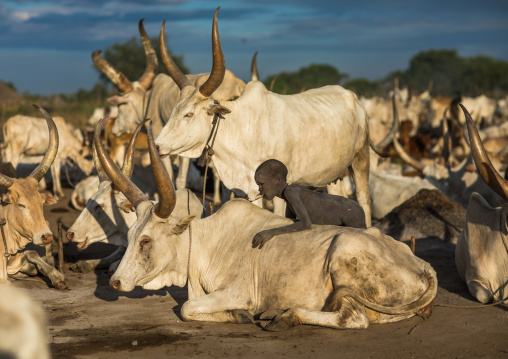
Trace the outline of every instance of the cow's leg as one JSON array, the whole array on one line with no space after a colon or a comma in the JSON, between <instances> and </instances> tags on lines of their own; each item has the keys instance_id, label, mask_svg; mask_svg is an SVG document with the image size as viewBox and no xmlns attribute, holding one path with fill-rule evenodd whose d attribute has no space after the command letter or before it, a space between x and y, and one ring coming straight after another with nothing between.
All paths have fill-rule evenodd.
<instances>
[{"instance_id":1,"label":"cow's leg","mask_svg":"<svg viewBox=\"0 0 508 359\"><path fill-rule=\"evenodd\" d=\"M38 271L51 280L53 286L57 289L65 289L68 285L63 275L57 270L42 260L39 256L35 251L30 250L25 252L25 257L27 261L35 265Z\"/></svg>"},{"instance_id":2,"label":"cow's leg","mask_svg":"<svg viewBox=\"0 0 508 359\"><path fill-rule=\"evenodd\" d=\"M61 165L62 165L61 161L57 158L56 157L51 167L51 171L53 182L53 191L54 195L59 196L63 198L64 194L61 187Z\"/></svg>"},{"instance_id":3,"label":"cow's leg","mask_svg":"<svg viewBox=\"0 0 508 359\"><path fill-rule=\"evenodd\" d=\"M364 211L366 226L371 227L371 199L369 187L369 169L370 163L369 146L366 145L357 153L351 165L353 172L356 191L356 195L357 201Z\"/></svg>"},{"instance_id":4,"label":"cow's leg","mask_svg":"<svg viewBox=\"0 0 508 359\"><path fill-rule=\"evenodd\" d=\"M179 189L185 189L187 185L187 177L190 163L190 159L186 157L179 156L178 160L179 164L178 175L176 179L176 188Z\"/></svg>"},{"instance_id":5,"label":"cow's leg","mask_svg":"<svg viewBox=\"0 0 508 359\"><path fill-rule=\"evenodd\" d=\"M193 320L197 321L226 322L240 324L249 324L255 322L252 316L247 310L247 299L243 300L236 295L232 295L229 291L217 291L210 294L196 298L191 299L183 304L181 311L181 315L184 320L189 321Z\"/></svg>"},{"instance_id":6,"label":"cow's leg","mask_svg":"<svg viewBox=\"0 0 508 359\"><path fill-rule=\"evenodd\" d=\"M119 246L115 251L106 257L101 259L85 260L80 260L70 266L71 270L76 272L85 273L93 271L95 269L109 268L112 264L121 259L126 249L125 247Z\"/></svg>"},{"instance_id":7,"label":"cow's leg","mask_svg":"<svg viewBox=\"0 0 508 359\"><path fill-rule=\"evenodd\" d=\"M363 329L368 327L369 321L367 314L363 306L357 303L352 299L348 297L341 297L340 310L331 312L314 311L302 308L296 308L290 309L275 318L264 328L269 331L282 331L287 330L295 326L304 324L321 326L339 329Z\"/></svg>"},{"instance_id":8,"label":"cow's leg","mask_svg":"<svg viewBox=\"0 0 508 359\"><path fill-rule=\"evenodd\" d=\"M45 250L45 254L44 261L50 265L54 267L55 266L55 262L54 257L52 251L52 243L45 245L44 244Z\"/></svg>"},{"instance_id":9,"label":"cow's leg","mask_svg":"<svg viewBox=\"0 0 508 359\"><path fill-rule=\"evenodd\" d=\"M161 159L164 166L168 172L169 175L171 180L173 181L174 179L174 174L171 160L170 156L167 156Z\"/></svg>"},{"instance_id":10,"label":"cow's leg","mask_svg":"<svg viewBox=\"0 0 508 359\"><path fill-rule=\"evenodd\" d=\"M214 180L214 189L213 202L214 206L219 207L221 204L222 203L221 199L220 190L221 186L220 183L220 179L215 168L216 167L212 167L213 174Z\"/></svg>"}]
</instances>

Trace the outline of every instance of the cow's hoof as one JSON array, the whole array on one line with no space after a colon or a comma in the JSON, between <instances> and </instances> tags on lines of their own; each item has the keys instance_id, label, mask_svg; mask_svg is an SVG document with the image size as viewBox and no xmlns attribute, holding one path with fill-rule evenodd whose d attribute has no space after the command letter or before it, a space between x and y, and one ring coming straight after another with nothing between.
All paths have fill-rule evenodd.
<instances>
[{"instance_id":1,"label":"cow's hoof","mask_svg":"<svg viewBox=\"0 0 508 359\"><path fill-rule=\"evenodd\" d=\"M271 331L285 331L290 329L295 326L300 325L301 323L298 317L294 313L289 310L282 314L277 316L271 320L271 322L264 327L264 330Z\"/></svg>"},{"instance_id":2,"label":"cow's hoof","mask_svg":"<svg viewBox=\"0 0 508 359\"><path fill-rule=\"evenodd\" d=\"M56 289L61 290L68 288L69 283L68 282L66 279L62 279L64 280L60 280L53 283L53 285Z\"/></svg>"},{"instance_id":3,"label":"cow's hoof","mask_svg":"<svg viewBox=\"0 0 508 359\"><path fill-rule=\"evenodd\" d=\"M254 323L254 319L252 315L249 312L241 310L233 310L232 312L233 316L235 319L235 323L242 324L252 324Z\"/></svg>"},{"instance_id":4,"label":"cow's hoof","mask_svg":"<svg viewBox=\"0 0 508 359\"><path fill-rule=\"evenodd\" d=\"M72 271L82 273L86 273L90 272L94 269L88 262L84 260L81 260L71 265L70 268Z\"/></svg>"}]
</instances>

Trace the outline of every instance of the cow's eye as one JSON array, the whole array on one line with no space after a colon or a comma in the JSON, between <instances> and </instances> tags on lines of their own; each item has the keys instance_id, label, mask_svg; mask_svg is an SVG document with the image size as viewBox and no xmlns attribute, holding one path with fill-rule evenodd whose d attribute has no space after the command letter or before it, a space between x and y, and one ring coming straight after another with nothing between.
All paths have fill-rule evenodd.
<instances>
[{"instance_id":1,"label":"cow's eye","mask_svg":"<svg viewBox=\"0 0 508 359\"><path fill-rule=\"evenodd\" d=\"M151 243L152 239L148 237L144 237L140 242L140 246L143 247Z\"/></svg>"},{"instance_id":2,"label":"cow's eye","mask_svg":"<svg viewBox=\"0 0 508 359\"><path fill-rule=\"evenodd\" d=\"M183 117L188 118L192 118L193 117L193 113L191 112L192 113L188 113Z\"/></svg>"},{"instance_id":3,"label":"cow's eye","mask_svg":"<svg viewBox=\"0 0 508 359\"><path fill-rule=\"evenodd\" d=\"M19 208L23 209L27 207L23 204L21 203L19 203L17 204L18 208Z\"/></svg>"}]
</instances>

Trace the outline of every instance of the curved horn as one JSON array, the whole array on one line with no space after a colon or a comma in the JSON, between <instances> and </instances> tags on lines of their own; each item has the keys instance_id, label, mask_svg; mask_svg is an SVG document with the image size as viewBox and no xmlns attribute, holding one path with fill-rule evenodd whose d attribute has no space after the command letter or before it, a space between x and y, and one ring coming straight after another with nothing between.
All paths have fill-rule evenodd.
<instances>
[{"instance_id":1,"label":"curved horn","mask_svg":"<svg viewBox=\"0 0 508 359\"><path fill-rule=\"evenodd\" d=\"M392 142L396 135L398 130L399 130L400 124L398 112L396 104L395 95L393 93L392 97L393 119L392 126L387 136L376 145L375 146L377 150L381 152L384 148L385 148Z\"/></svg>"},{"instance_id":2,"label":"curved horn","mask_svg":"<svg viewBox=\"0 0 508 359\"><path fill-rule=\"evenodd\" d=\"M144 18L139 21L138 26L146 57L146 66L144 72L138 81L140 85L144 90L148 90L151 86L154 78L155 78L158 68L158 62L156 53L148 36L144 28L143 24Z\"/></svg>"},{"instance_id":3,"label":"curved horn","mask_svg":"<svg viewBox=\"0 0 508 359\"><path fill-rule=\"evenodd\" d=\"M207 97L211 96L214 91L219 87L222 82L224 78L226 69L224 57L221 46L220 41L218 29L217 20L218 14L220 7L218 7L215 12L213 21L212 36L212 43L213 63L212 70L209 77L203 85L199 88L199 92L204 96Z\"/></svg>"},{"instance_id":4,"label":"curved horn","mask_svg":"<svg viewBox=\"0 0 508 359\"><path fill-rule=\"evenodd\" d=\"M57 128L53 120L50 116L44 109L37 105L32 105L36 108L41 112L46 120L48 126L49 132L49 142L48 149L42 161L36 168L29 176L35 179L39 182L44 176L47 172L52 164L57 154L59 145L59 137Z\"/></svg>"},{"instance_id":5,"label":"curved horn","mask_svg":"<svg viewBox=\"0 0 508 359\"><path fill-rule=\"evenodd\" d=\"M98 176L100 182L109 181L110 181L110 179L104 170L101 163L100 162L98 157L96 148L95 143L95 138L93 139L92 148L92 152L94 165L97 171Z\"/></svg>"},{"instance_id":6,"label":"curved horn","mask_svg":"<svg viewBox=\"0 0 508 359\"><path fill-rule=\"evenodd\" d=\"M502 178L493 166L482 143L481 139L477 130L469 113L463 105L459 104L463 111L466 118L466 122L469 134L472 155L477 168L480 175L489 187L506 200L508 202L508 181Z\"/></svg>"},{"instance_id":7,"label":"curved horn","mask_svg":"<svg viewBox=\"0 0 508 359\"><path fill-rule=\"evenodd\" d=\"M100 50L95 50L92 54L92 59L95 64L103 74L107 76L117 87L120 92L126 93L132 90L132 85L125 75L118 70L113 66L105 59L99 55L103 52Z\"/></svg>"},{"instance_id":8,"label":"curved horn","mask_svg":"<svg viewBox=\"0 0 508 359\"><path fill-rule=\"evenodd\" d=\"M161 58L167 72L170 76L175 82L181 90L188 86L193 86L192 82L185 76L174 62L170 56L168 52L165 40L164 32L165 28L165 21L164 19L160 32L159 43Z\"/></svg>"},{"instance_id":9,"label":"curved horn","mask_svg":"<svg viewBox=\"0 0 508 359\"><path fill-rule=\"evenodd\" d=\"M113 183L126 197L135 208L143 201L148 201L148 199L141 190L128 179L120 170L113 161L105 149L100 139L101 133L105 125L107 120L109 120L109 116L107 116L100 120L96 125L94 135L94 140L96 145L97 155L102 166Z\"/></svg>"},{"instance_id":10,"label":"curved horn","mask_svg":"<svg viewBox=\"0 0 508 359\"><path fill-rule=\"evenodd\" d=\"M8 176L3 174L4 173L0 173L0 186L5 186L3 187L7 188L11 187L14 183L14 179Z\"/></svg>"},{"instance_id":11,"label":"curved horn","mask_svg":"<svg viewBox=\"0 0 508 359\"><path fill-rule=\"evenodd\" d=\"M411 166L422 172L423 172L424 166L422 163L413 158L406 152L404 150L396 138L394 138L393 141L394 147L396 150L400 158L405 162Z\"/></svg>"},{"instance_id":12,"label":"curved horn","mask_svg":"<svg viewBox=\"0 0 508 359\"><path fill-rule=\"evenodd\" d=\"M251 65L251 81L260 81L257 65L257 54L258 54L257 50L253 56L253 57Z\"/></svg>"},{"instance_id":13,"label":"curved horn","mask_svg":"<svg viewBox=\"0 0 508 359\"><path fill-rule=\"evenodd\" d=\"M274 76L271 82L269 89L270 92L273 92L274 85L275 81L277 78L277 76Z\"/></svg>"},{"instance_id":14,"label":"curved horn","mask_svg":"<svg viewBox=\"0 0 508 359\"><path fill-rule=\"evenodd\" d=\"M154 176L159 196L159 201L155 209L154 214L160 218L168 218L174 209L176 204L176 195L171 178L170 178L168 173L161 160L155 145L153 135L151 122L147 129L148 144L148 148L153 171Z\"/></svg>"},{"instance_id":15,"label":"curved horn","mask_svg":"<svg viewBox=\"0 0 508 359\"><path fill-rule=\"evenodd\" d=\"M130 179L132 175L134 167L134 161L135 147L138 135L140 132L143 126L149 119L144 119L137 127L133 133L127 148L126 153L124 157L124 163L122 168L122 172L124 173L126 177Z\"/></svg>"},{"instance_id":16,"label":"curved horn","mask_svg":"<svg viewBox=\"0 0 508 359\"><path fill-rule=\"evenodd\" d=\"M444 111L442 120L443 126L443 147L442 152L441 154L444 160L446 165L449 166L449 162L451 154L452 148L452 142L450 136L450 130L448 126L448 124L447 113L449 108L447 107Z\"/></svg>"}]
</instances>

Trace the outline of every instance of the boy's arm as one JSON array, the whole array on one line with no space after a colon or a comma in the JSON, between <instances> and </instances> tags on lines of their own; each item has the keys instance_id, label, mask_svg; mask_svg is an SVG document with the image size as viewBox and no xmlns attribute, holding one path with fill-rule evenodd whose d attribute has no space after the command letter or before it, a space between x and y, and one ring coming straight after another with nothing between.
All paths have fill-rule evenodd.
<instances>
[{"instance_id":1,"label":"boy's arm","mask_svg":"<svg viewBox=\"0 0 508 359\"><path fill-rule=\"evenodd\" d=\"M311 220L308 212L307 211L301 198L301 187L292 185L287 187L284 193L286 199L290 204L294 211L298 220L294 223L286 226L262 231L255 236L252 242L252 247L255 248L259 246L260 250L265 243L273 237L277 235L301 231L311 228Z\"/></svg>"}]
</instances>

